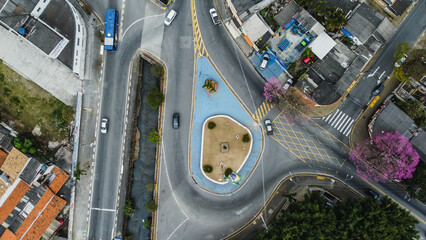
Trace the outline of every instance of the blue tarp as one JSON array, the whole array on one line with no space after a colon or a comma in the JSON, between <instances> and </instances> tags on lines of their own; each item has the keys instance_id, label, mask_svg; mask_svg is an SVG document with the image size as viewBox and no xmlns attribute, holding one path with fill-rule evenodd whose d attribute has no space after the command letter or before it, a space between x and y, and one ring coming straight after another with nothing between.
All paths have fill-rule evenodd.
<instances>
[{"instance_id":1,"label":"blue tarp","mask_svg":"<svg viewBox=\"0 0 426 240\"><path fill-rule=\"evenodd\" d=\"M286 30L290 28L296 21L293 17L290 22L287 23L284 27Z\"/></svg>"},{"instance_id":2,"label":"blue tarp","mask_svg":"<svg viewBox=\"0 0 426 240\"><path fill-rule=\"evenodd\" d=\"M279 49L282 51L284 51L290 44L289 40L285 39L284 40L279 46Z\"/></svg>"},{"instance_id":3,"label":"blue tarp","mask_svg":"<svg viewBox=\"0 0 426 240\"><path fill-rule=\"evenodd\" d=\"M353 35L348 31L345 29L340 30L342 31L342 33L350 39L353 40L354 35Z\"/></svg>"}]
</instances>

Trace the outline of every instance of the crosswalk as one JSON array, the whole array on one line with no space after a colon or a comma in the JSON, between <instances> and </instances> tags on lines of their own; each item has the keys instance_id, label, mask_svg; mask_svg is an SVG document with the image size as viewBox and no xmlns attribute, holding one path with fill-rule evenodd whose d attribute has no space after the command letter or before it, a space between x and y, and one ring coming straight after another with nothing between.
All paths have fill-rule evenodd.
<instances>
[{"instance_id":1,"label":"crosswalk","mask_svg":"<svg viewBox=\"0 0 426 240\"><path fill-rule=\"evenodd\" d=\"M353 124L355 120L343 112L338 109L338 110L334 112L334 113L322 118L324 121L340 132L344 135L348 137Z\"/></svg>"},{"instance_id":2,"label":"crosswalk","mask_svg":"<svg viewBox=\"0 0 426 240\"><path fill-rule=\"evenodd\" d=\"M266 100L258 107L258 108L254 114L252 114L252 117L258 122L260 122L274 106Z\"/></svg>"}]
</instances>

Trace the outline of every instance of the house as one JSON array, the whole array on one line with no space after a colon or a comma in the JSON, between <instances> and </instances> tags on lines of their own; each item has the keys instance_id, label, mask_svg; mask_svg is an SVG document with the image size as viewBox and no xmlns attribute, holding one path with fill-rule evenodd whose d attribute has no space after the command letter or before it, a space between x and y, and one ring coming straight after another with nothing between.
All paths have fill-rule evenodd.
<instances>
[{"instance_id":1,"label":"house","mask_svg":"<svg viewBox=\"0 0 426 240\"><path fill-rule=\"evenodd\" d=\"M403 14L406 10L414 1L412 0L381 0L387 5L387 9L388 9L394 14L397 16L399 16Z\"/></svg>"},{"instance_id":2,"label":"house","mask_svg":"<svg viewBox=\"0 0 426 240\"><path fill-rule=\"evenodd\" d=\"M418 127L410 117L393 103L389 100L387 100L373 117L368 126L370 136L375 136L384 132L390 132L397 131L408 139L419 154L421 159L426 162L426 133L423 129Z\"/></svg>"},{"instance_id":3,"label":"house","mask_svg":"<svg viewBox=\"0 0 426 240\"><path fill-rule=\"evenodd\" d=\"M47 166L39 162L33 158L28 157L13 147L9 153L4 152L0 154L0 240L13 239L40 239L47 230L53 226L58 226L58 221L54 219L62 210L66 204L65 200L56 195L68 179L68 174L55 166ZM2 161L5 153L8 156Z\"/></svg>"}]
</instances>

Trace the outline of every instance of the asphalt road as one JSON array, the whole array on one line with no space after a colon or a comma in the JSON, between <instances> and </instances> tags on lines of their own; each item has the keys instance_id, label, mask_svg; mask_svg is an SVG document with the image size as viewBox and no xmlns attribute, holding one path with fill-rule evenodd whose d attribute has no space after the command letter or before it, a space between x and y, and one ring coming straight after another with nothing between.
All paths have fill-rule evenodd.
<instances>
[{"instance_id":1,"label":"asphalt road","mask_svg":"<svg viewBox=\"0 0 426 240\"><path fill-rule=\"evenodd\" d=\"M347 115L349 118L356 119L368 105L369 101L373 98L372 93L380 81L383 84L392 73L393 69L393 55L395 52L397 44L406 41L411 45L415 41L421 36L426 27L426 15L424 14L426 11L426 1L420 0L400 26L396 31L394 35L388 43L383 48L369 68L338 109L340 111ZM322 121L321 122L323 127L337 136L344 142L348 142L349 138L329 125Z\"/></svg>"},{"instance_id":2,"label":"asphalt road","mask_svg":"<svg viewBox=\"0 0 426 240\"><path fill-rule=\"evenodd\" d=\"M127 1L122 25L123 35L117 52L105 54L100 118L105 117L110 119L109 131L106 135L99 134L98 137L92 197L90 208L90 222L88 235L89 239L111 239L113 234L119 172L121 167L120 157L121 149L121 138L124 126L124 111L126 96L128 70L131 57L141 47L150 51L163 60L167 66L167 84L163 126L163 139L161 148L158 216L156 224L157 239L218 239L228 236L244 225L256 215L281 179L294 173L320 171L344 179L355 172L349 164L342 167L333 163L313 162L306 164L276 141L269 137L265 137L265 146L263 155L251 176L238 191L230 195L222 196L208 193L195 184L189 173L189 142L192 108L192 94L194 65L193 40L190 1L176 1L172 7L179 13L171 26L166 27L162 24L164 17L146 9L151 4L147 1L144 5L141 1ZM254 112L264 100L262 93L264 83L250 63L241 53L222 25L214 27L207 10L214 5L210 2L197 1L196 5L201 32L213 62L250 111ZM181 116L181 124L178 130L171 129L171 117L174 112L179 112ZM121 4L112 1L107 4L100 2L94 5L94 9L111 8L121 9ZM368 188L365 182L354 177L350 185L359 184L359 192ZM275 109L267 115L272 119L280 113ZM149 20L140 21L148 13L154 13ZM304 131L316 131L308 126ZM295 126L301 130L304 126ZM331 142L324 141L325 146Z\"/></svg>"}]
</instances>

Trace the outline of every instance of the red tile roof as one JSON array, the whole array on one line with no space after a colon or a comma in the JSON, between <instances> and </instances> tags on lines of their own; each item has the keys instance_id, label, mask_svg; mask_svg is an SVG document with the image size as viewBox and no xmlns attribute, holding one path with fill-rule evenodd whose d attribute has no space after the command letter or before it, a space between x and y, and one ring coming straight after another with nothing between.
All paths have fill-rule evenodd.
<instances>
[{"instance_id":1,"label":"red tile roof","mask_svg":"<svg viewBox=\"0 0 426 240\"><path fill-rule=\"evenodd\" d=\"M17 237L8 229L6 229L2 236L1 235L0 240L17 240Z\"/></svg>"},{"instance_id":2,"label":"red tile roof","mask_svg":"<svg viewBox=\"0 0 426 240\"><path fill-rule=\"evenodd\" d=\"M55 166L54 167L52 170L52 174L53 172L56 176L52 182L50 183L49 188L56 194L58 193L61 188L69 178L69 175L62 170Z\"/></svg>"},{"instance_id":3,"label":"red tile roof","mask_svg":"<svg viewBox=\"0 0 426 240\"><path fill-rule=\"evenodd\" d=\"M8 155L7 153L1 150L0 151L0 167L2 166Z\"/></svg>"},{"instance_id":4,"label":"red tile roof","mask_svg":"<svg viewBox=\"0 0 426 240\"><path fill-rule=\"evenodd\" d=\"M11 193L3 204L0 208L0 224L2 224L7 218L20 201L25 194L30 188L30 186L23 181L20 181L16 187Z\"/></svg>"}]
</instances>

